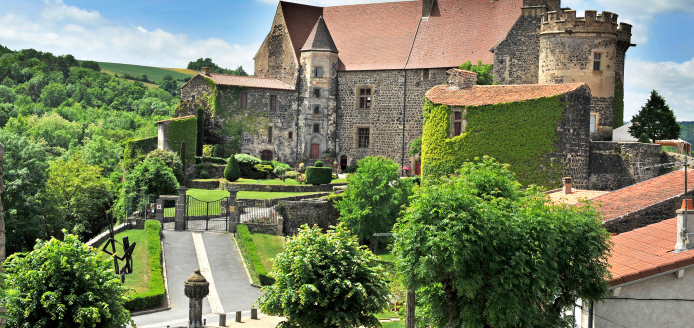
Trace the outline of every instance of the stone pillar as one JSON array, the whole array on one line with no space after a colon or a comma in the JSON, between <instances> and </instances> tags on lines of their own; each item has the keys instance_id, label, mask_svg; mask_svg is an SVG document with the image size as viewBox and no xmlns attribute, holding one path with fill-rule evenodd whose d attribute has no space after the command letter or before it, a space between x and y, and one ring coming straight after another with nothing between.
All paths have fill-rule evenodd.
<instances>
[{"instance_id":1,"label":"stone pillar","mask_svg":"<svg viewBox=\"0 0 694 328\"><path fill-rule=\"evenodd\" d=\"M241 213L240 212L238 206L237 198L238 188L232 185L233 186L226 187L230 194L228 203L229 217L228 232L235 233L237 228L237 223L239 222Z\"/></svg>"},{"instance_id":2,"label":"stone pillar","mask_svg":"<svg viewBox=\"0 0 694 328\"><path fill-rule=\"evenodd\" d=\"M164 201L160 199L157 199L156 202L156 214L155 218L161 223L163 224L164 216Z\"/></svg>"},{"instance_id":3,"label":"stone pillar","mask_svg":"<svg viewBox=\"0 0 694 328\"><path fill-rule=\"evenodd\" d=\"M184 284L184 294L190 299L189 304L189 321L188 328L203 328L202 315L202 304L203 298L209 294L209 284L198 268L188 279Z\"/></svg>"},{"instance_id":4,"label":"stone pillar","mask_svg":"<svg viewBox=\"0 0 694 328\"><path fill-rule=\"evenodd\" d=\"M176 202L175 209L175 231L181 231L186 230L185 218L186 202L186 193L189 188L183 187L178 187L179 194L179 198Z\"/></svg>"},{"instance_id":5,"label":"stone pillar","mask_svg":"<svg viewBox=\"0 0 694 328\"><path fill-rule=\"evenodd\" d=\"M5 223L3 215L3 211L4 211L2 203L1 198L0 199L0 263L4 262L6 258L6 244ZM3 167L2 166L4 161L5 147L0 143L0 196L4 193Z\"/></svg>"},{"instance_id":6,"label":"stone pillar","mask_svg":"<svg viewBox=\"0 0 694 328\"><path fill-rule=\"evenodd\" d=\"M284 219L282 217L278 217L277 224L277 236L283 236L283 223Z\"/></svg>"}]
</instances>

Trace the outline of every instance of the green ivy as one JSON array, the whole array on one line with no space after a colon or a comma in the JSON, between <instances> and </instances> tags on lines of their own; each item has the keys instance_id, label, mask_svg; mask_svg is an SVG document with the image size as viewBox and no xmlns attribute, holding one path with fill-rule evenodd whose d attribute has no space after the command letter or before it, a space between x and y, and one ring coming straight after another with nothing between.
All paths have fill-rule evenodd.
<instances>
[{"instance_id":1,"label":"green ivy","mask_svg":"<svg viewBox=\"0 0 694 328\"><path fill-rule=\"evenodd\" d=\"M615 83L614 100L614 117L613 128L618 128L624 125L624 87L622 83L619 82Z\"/></svg>"},{"instance_id":2,"label":"green ivy","mask_svg":"<svg viewBox=\"0 0 694 328\"><path fill-rule=\"evenodd\" d=\"M138 163L144 160L149 152L150 152L158 148L158 137L153 137L134 140L130 140L125 143L123 166L126 171L132 169Z\"/></svg>"},{"instance_id":3,"label":"green ivy","mask_svg":"<svg viewBox=\"0 0 694 328\"><path fill-rule=\"evenodd\" d=\"M170 120L168 130L168 141L171 149L176 150L180 149L183 142L187 145L185 152L185 162L190 164L195 163L195 147L190 145L195 145L197 137L197 117L191 117L187 118Z\"/></svg>"},{"instance_id":4,"label":"green ivy","mask_svg":"<svg viewBox=\"0 0 694 328\"><path fill-rule=\"evenodd\" d=\"M532 184L548 187L559 186L562 177L563 165L560 159L550 160L550 154L560 152L556 145L560 141L556 129L563 117L563 112L566 104L561 101L562 95L551 97L508 103L471 107L466 107L467 113L463 119L469 120L464 134L449 139L449 118L451 110L448 106L435 104L425 99L422 145L422 171L424 178L437 177L454 173L465 161L471 161L486 155L496 158L500 162L510 164L510 169L515 175L519 182L525 186Z\"/></svg>"},{"instance_id":5,"label":"green ivy","mask_svg":"<svg viewBox=\"0 0 694 328\"><path fill-rule=\"evenodd\" d=\"M211 102L212 106L212 113L216 116L228 111L221 111L225 108L223 105L223 100L232 105L235 110L238 105L238 99L240 99L241 92L247 88L239 86L230 86L225 88L224 93L219 89L217 83L211 79L204 77L211 91L209 95L215 99Z\"/></svg>"}]
</instances>

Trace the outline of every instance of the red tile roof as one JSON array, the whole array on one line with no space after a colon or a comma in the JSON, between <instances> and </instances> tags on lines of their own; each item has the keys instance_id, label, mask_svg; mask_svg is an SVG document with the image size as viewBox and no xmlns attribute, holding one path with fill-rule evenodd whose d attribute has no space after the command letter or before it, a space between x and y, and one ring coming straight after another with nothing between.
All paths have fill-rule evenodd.
<instances>
[{"instance_id":1,"label":"red tile roof","mask_svg":"<svg viewBox=\"0 0 694 328\"><path fill-rule=\"evenodd\" d=\"M201 73L198 75L202 75L212 80L219 85L239 86L255 88L283 90L294 91L293 87L285 83L273 78L267 78L244 76L240 76L220 74L213 73L206 75Z\"/></svg>"},{"instance_id":2,"label":"red tile roof","mask_svg":"<svg viewBox=\"0 0 694 328\"><path fill-rule=\"evenodd\" d=\"M602 203L602 207L598 209L605 215L603 222L609 221L659 203L674 197L678 197L684 193L684 170L679 170L611 192L593 199L593 201ZM694 190L694 170L688 171L688 190Z\"/></svg>"},{"instance_id":3,"label":"red tile roof","mask_svg":"<svg viewBox=\"0 0 694 328\"><path fill-rule=\"evenodd\" d=\"M536 84L530 85L484 85L458 90L447 90L445 85L436 86L427 92L425 96L431 101L438 104L443 104L451 106L478 106L521 101L547 97L563 94L576 90L587 84L581 83L564 84L540 85Z\"/></svg>"},{"instance_id":4,"label":"red tile roof","mask_svg":"<svg viewBox=\"0 0 694 328\"><path fill-rule=\"evenodd\" d=\"M615 286L668 271L694 264L694 250L689 250L679 253L673 253L676 242L677 219L673 218L612 237L614 245L608 262L611 266L610 271L612 275L611 285Z\"/></svg>"},{"instance_id":5,"label":"red tile roof","mask_svg":"<svg viewBox=\"0 0 694 328\"><path fill-rule=\"evenodd\" d=\"M480 59L487 64L492 63L493 55L490 50L503 39L521 14L522 0L437 0L429 18L420 22L422 11L422 0L327 7L323 8L280 1L280 5L297 59L300 60L300 49L305 43L318 18L322 15L340 53L338 71L419 68L455 67L468 60L475 62Z\"/></svg>"}]
</instances>

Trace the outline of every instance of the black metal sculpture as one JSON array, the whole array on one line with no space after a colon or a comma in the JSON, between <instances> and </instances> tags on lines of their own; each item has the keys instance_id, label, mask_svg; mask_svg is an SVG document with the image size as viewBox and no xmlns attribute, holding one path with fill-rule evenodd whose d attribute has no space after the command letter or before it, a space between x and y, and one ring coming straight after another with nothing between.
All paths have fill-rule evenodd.
<instances>
[{"instance_id":1,"label":"black metal sculpture","mask_svg":"<svg viewBox=\"0 0 694 328\"><path fill-rule=\"evenodd\" d=\"M124 236L122 244L115 239L113 227L113 217L106 212L106 216L109 226L110 237L102 249L102 251L113 257L114 261L114 266L116 274L120 275L122 283L124 283L126 274L131 274L133 271L133 266L132 255L137 242L130 244L128 236ZM124 249L124 253L122 257L118 256L116 249L116 243L120 244ZM125 261L125 265L121 268L118 261ZM111 247L111 251L107 250L110 245Z\"/></svg>"}]
</instances>

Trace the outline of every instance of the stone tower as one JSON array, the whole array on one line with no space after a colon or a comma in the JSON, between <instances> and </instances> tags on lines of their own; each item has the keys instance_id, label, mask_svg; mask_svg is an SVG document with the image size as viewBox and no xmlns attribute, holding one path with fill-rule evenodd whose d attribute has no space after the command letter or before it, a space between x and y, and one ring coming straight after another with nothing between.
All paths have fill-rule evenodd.
<instances>
[{"instance_id":1,"label":"stone tower","mask_svg":"<svg viewBox=\"0 0 694 328\"><path fill-rule=\"evenodd\" d=\"M576 17L576 10L557 10L542 14L540 33L539 84L553 84L583 82L590 87L592 96L591 103L591 124L590 128L592 140L611 141L615 118L622 120L623 97L615 98L615 94L623 94L623 86L624 64L626 51L631 45L631 25L625 23L617 24L618 15L605 11L599 14L593 10L585 10L585 17Z\"/></svg>"},{"instance_id":2,"label":"stone tower","mask_svg":"<svg viewBox=\"0 0 694 328\"><path fill-rule=\"evenodd\" d=\"M337 85L338 51L322 16L318 20L301 50L299 80L298 85L299 109L297 132L298 136L297 155L305 154L311 160L316 160L324 158L326 153L334 153L335 149L336 127L336 107Z\"/></svg>"}]
</instances>

